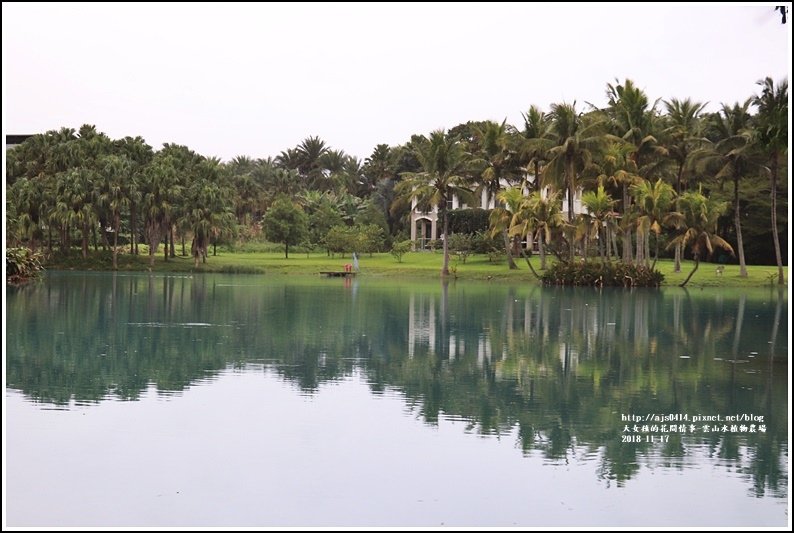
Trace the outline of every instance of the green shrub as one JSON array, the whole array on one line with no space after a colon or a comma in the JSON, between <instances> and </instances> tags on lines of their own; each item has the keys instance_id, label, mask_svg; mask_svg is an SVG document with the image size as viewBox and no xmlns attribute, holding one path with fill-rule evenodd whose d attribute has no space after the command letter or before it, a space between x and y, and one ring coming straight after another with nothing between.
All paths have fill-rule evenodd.
<instances>
[{"instance_id":1,"label":"green shrub","mask_svg":"<svg viewBox=\"0 0 794 533\"><path fill-rule=\"evenodd\" d=\"M479 208L466 208L452 210L448 212L449 229L450 233L458 233L473 234L479 232L485 232L489 227L489 220L490 210Z\"/></svg>"},{"instance_id":2,"label":"green shrub","mask_svg":"<svg viewBox=\"0 0 794 533\"><path fill-rule=\"evenodd\" d=\"M43 256L40 252L36 252L24 247L18 248L6 248L6 270L7 282L15 284L22 283L39 276L43 268L42 264L43 260Z\"/></svg>"},{"instance_id":3,"label":"green shrub","mask_svg":"<svg viewBox=\"0 0 794 533\"><path fill-rule=\"evenodd\" d=\"M402 261L402 256L411 250L412 241L408 240L404 240L399 242L394 242L390 252L400 264Z\"/></svg>"},{"instance_id":4,"label":"green shrub","mask_svg":"<svg viewBox=\"0 0 794 533\"><path fill-rule=\"evenodd\" d=\"M541 280L544 285L597 286L656 287L660 286L665 276L658 271L641 265L629 264L618 262L576 261L571 263L558 262L541 275Z\"/></svg>"}]
</instances>

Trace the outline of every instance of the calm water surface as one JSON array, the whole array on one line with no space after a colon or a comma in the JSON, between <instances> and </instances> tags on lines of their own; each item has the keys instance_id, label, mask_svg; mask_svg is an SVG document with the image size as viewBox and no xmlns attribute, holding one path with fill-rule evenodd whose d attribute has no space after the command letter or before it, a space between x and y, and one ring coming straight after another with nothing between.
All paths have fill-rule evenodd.
<instances>
[{"instance_id":1,"label":"calm water surface","mask_svg":"<svg viewBox=\"0 0 794 533\"><path fill-rule=\"evenodd\" d=\"M281 278L257 276L50 273L44 282L6 291L6 506L8 526L784 526L788 524L788 305L786 293L775 290L575 290L489 284Z\"/></svg>"}]
</instances>

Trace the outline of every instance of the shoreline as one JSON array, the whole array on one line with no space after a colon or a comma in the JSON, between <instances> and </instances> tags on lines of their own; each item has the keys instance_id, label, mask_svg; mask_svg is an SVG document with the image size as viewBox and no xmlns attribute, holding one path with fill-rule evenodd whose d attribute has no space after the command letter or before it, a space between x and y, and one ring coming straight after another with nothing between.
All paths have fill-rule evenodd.
<instances>
[{"instance_id":1,"label":"shoreline","mask_svg":"<svg viewBox=\"0 0 794 533\"><path fill-rule=\"evenodd\" d=\"M155 256L154 265L150 266L147 255L118 254L118 272L151 272L185 274L215 273L281 276L303 275L318 276L324 271L342 271L351 258L342 256L331 257L324 253L295 253L286 258L283 253L269 252L234 252L219 249L216 256L211 255L196 268L192 257L177 255L165 261L162 253ZM440 279L442 257L440 253L424 252L412 252L404 255L401 263L388 253L368 254L359 257L360 269L357 277L413 279L429 280ZM748 277L739 278L739 265L708 263L702 261L686 288L715 287L777 287L777 267L766 265L747 265ZM453 256L449 259L450 280L541 284L531 273L523 261L517 261L518 270L509 270L505 260L493 261L486 255L471 255L465 262ZM113 272L110 252L92 252L87 259L77 256L45 263L45 271ZM680 273L673 272L673 260L660 258L656 268L666 277L660 287L675 287L695 268L691 260L682 260ZM539 271L540 259L533 255L531 264ZM783 266L786 283L783 287L788 288L788 267Z\"/></svg>"}]
</instances>

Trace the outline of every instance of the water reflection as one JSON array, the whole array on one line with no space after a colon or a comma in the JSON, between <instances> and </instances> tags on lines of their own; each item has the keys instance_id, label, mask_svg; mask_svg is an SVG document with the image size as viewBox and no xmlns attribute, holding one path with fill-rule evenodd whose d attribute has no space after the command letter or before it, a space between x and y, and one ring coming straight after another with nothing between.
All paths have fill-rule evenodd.
<instances>
[{"instance_id":1,"label":"water reflection","mask_svg":"<svg viewBox=\"0 0 794 533\"><path fill-rule=\"evenodd\" d=\"M271 281L260 277L79 274L50 274L46 282L7 291L7 384L48 409L112 400L136 400L153 385L164 396L211 383L215 375L230 367L249 372L275 373L303 394L312 394L324 383L361 374L374 392L396 388L425 423L437 424L442 417L466 421L470 433L486 436L516 433L522 453L559 463L582 457L598 458L600 479L620 486L644 465L681 470L706 459L744 475L754 495L787 496L787 331L787 294L776 291L599 290L473 285L346 283L325 280ZM750 414L763 417L765 431L741 432L668 431L663 441L623 442L629 424L621 416L653 413L699 415Z\"/></svg>"}]
</instances>

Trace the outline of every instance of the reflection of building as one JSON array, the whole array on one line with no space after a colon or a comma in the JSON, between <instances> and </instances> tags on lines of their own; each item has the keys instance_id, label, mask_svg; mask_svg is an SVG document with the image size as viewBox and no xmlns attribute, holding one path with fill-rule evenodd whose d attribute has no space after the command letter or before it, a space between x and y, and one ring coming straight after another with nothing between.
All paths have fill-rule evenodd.
<instances>
[{"instance_id":1,"label":"reflection of building","mask_svg":"<svg viewBox=\"0 0 794 533\"><path fill-rule=\"evenodd\" d=\"M436 338L435 333L436 322L435 303L434 298L424 295L417 296L412 292L410 296L408 330L408 354L409 358L413 358L416 345L423 346L434 347Z\"/></svg>"},{"instance_id":2,"label":"reflection of building","mask_svg":"<svg viewBox=\"0 0 794 533\"><path fill-rule=\"evenodd\" d=\"M412 202L411 223L411 240L414 244L414 249L428 249L430 241L438 241L440 234L438 215L438 206L434 206L428 211L423 211L417 208L417 199L413 198ZM484 189L480 194L479 206L469 206L463 202L455 195L447 203L447 210L460 209L471 207L479 207L490 210L496 208L496 198L489 191ZM582 213L581 196L581 190L577 190L574 196L574 215ZM562 198L562 215L567 220L568 216L567 191ZM501 182L502 189L509 187L508 182ZM548 188L543 188L543 197L548 195ZM534 181L534 177L527 177L528 184ZM524 188L524 194L529 195L529 189Z\"/></svg>"},{"instance_id":3,"label":"reflection of building","mask_svg":"<svg viewBox=\"0 0 794 533\"><path fill-rule=\"evenodd\" d=\"M418 349L435 353L440 356L448 356L449 361L454 361L457 357L465 356L466 343L463 337L450 332L448 336L440 337L437 333L441 318L437 316L437 300L433 296L422 294L418 295L411 293L409 301L408 339L408 357L413 358ZM492 340L490 334L486 331L481 331L477 337L477 363L481 368L485 361L490 361L492 357ZM448 341L448 346L443 345Z\"/></svg>"}]
</instances>

